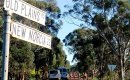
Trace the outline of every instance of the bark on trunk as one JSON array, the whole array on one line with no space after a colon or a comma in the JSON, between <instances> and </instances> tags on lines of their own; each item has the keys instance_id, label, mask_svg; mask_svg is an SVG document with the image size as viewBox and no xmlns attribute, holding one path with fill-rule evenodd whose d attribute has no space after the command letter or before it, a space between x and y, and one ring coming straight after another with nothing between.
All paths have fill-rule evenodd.
<instances>
[{"instance_id":1,"label":"bark on trunk","mask_svg":"<svg viewBox=\"0 0 130 80\"><path fill-rule=\"evenodd\" d=\"M22 76L22 80L24 80L24 73Z\"/></svg>"},{"instance_id":2,"label":"bark on trunk","mask_svg":"<svg viewBox=\"0 0 130 80\"><path fill-rule=\"evenodd\" d=\"M125 72L124 67L123 58L121 56L121 80L125 80Z\"/></svg>"}]
</instances>

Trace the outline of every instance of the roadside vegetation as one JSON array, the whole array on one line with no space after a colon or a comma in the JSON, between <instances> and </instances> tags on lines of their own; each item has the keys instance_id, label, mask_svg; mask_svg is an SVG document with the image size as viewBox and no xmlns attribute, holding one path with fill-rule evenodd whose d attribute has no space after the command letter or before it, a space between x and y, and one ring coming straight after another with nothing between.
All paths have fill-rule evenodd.
<instances>
[{"instance_id":1,"label":"roadside vegetation","mask_svg":"<svg viewBox=\"0 0 130 80\"><path fill-rule=\"evenodd\" d=\"M72 0L73 4L73 6L69 5L66 5L66 8L68 8L68 11L64 13L64 16L68 16L74 19L74 20L68 22L70 23L80 27L79 29L75 30L67 35L63 41L64 41L70 52L70 53L74 54L74 55L73 59L77 61L77 66L76 68L78 71L85 72L92 78L96 77L100 80L108 80L112 73L113 74L115 78L114 80L128 80L130 75L128 75L130 70L129 65L130 67L130 61L129 63L130 57L130 33L129 35L130 29L130 4L129 0ZM110 71L107 66L111 64L116 65L114 72L110 72ZM75 21L79 21L79 23L75 23Z\"/></svg>"}]
</instances>

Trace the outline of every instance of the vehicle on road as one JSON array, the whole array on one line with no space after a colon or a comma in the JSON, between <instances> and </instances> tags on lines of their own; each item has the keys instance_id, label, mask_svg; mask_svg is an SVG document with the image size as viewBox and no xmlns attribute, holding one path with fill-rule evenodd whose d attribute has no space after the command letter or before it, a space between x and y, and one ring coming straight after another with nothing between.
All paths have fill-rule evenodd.
<instances>
[{"instance_id":1,"label":"vehicle on road","mask_svg":"<svg viewBox=\"0 0 130 80\"><path fill-rule=\"evenodd\" d=\"M60 70L52 69L54 70L50 70L49 73L49 80L61 80L61 75Z\"/></svg>"},{"instance_id":2,"label":"vehicle on road","mask_svg":"<svg viewBox=\"0 0 130 80\"><path fill-rule=\"evenodd\" d=\"M64 80L69 80L69 76L68 71L66 67L58 67L58 71L59 69L61 74L61 79Z\"/></svg>"}]
</instances>

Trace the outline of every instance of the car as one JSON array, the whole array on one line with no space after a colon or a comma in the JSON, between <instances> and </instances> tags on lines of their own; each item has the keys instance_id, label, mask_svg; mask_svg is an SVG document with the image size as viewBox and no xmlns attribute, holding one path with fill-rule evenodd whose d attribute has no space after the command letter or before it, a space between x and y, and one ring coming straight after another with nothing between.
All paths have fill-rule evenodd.
<instances>
[{"instance_id":1,"label":"car","mask_svg":"<svg viewBox=\"0 0 130 80\"><path fill-rule=\"evenodd\" d=\"M58 67L58 71L59 69L61 74L61 79L64 80L68 80L69 78L68 69L65 67Z\"/></svg>"},{"instance_id":2,"label":"car","mask_svg":"<svg viewBox=\"0 0 130 80\"><path fill-rule=\"evenodd\" d=\"M52 69L54 70L50 70L49 73L49 80L60 80L61 79L61 75L60 70Z\"/></svg>"}]
</instances>

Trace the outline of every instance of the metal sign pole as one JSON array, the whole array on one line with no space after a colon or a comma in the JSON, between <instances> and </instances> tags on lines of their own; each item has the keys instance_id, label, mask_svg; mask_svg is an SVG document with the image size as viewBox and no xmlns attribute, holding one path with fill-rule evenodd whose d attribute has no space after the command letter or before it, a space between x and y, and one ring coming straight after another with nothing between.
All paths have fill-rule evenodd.
<instances>
[{"instance_id":1,"label":"metal sign pole","mask_svg":"<svg viewBox=\"0 0 130 80\"><path fill-rule=\"evenodd\" d=\"M111 80L113 80L113 76L112 65L111 68Z\"/></svg>"},{"instance_id":2,"label":"metal sign pole","mask_svg":"<svg viewBox=\"0 0 130 80\"><path fill-rule=\"evenodd\" d=\"M4 18L5 22L4 20L4 25L3 38L3 42L2 55L2 79L0 80L8 80L8 71L9 57L9 53L10 39L10 27L11 17L11 13L10 13L6 11L4 12L5 16L4 14L5 20Z\"/></svg>"}]
</instances>

